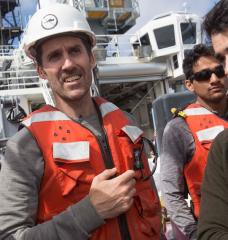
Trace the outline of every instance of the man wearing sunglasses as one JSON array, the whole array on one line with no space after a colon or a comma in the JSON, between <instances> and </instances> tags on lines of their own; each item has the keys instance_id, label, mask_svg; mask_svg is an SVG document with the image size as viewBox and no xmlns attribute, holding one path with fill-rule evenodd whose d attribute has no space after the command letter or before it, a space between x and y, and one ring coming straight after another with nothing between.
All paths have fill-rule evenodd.
<instances>
[{"instance_id":1,"label":"man wearing sunglasses","mask_svg":"<svg viewBox=\"0 0 228 240\"><path fill-rule=\"evenodd\" d=\"M190 104L180 112L183 114L175 114L183 117L177 117L170 121L165 128L162 141L161 160L161 177L162 189L165 205L170 216L176 233L176 239L180 240L185 239L196 240L196 230L200 204L200 189L208 152L212 142L216 135L228 126L227 101L226 95L227 87L227 81L224 69L220 62L216 59L212 50L201 44L195 46L193 50L188 53L183 63L183 69L186 78L185 83L186 88L196 95L196 102ZM191 196L193 208L189 208L185 199L188 194Z\"/></svg>"}]
</instances>

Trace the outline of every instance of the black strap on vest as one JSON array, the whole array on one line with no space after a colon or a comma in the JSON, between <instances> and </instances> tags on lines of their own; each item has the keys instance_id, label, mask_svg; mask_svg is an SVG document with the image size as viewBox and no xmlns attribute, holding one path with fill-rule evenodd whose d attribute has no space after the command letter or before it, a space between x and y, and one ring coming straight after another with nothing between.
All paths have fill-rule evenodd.
<instances>
[{"instance_id":1,"label":"black strap on vest","mask_svg":"<svg viewBox=\"0 0 228 240\"><path fill-rule=\"evenodd\" d=\"M99 108L95 101L94 100L95 107L97 111L99 121L101 125L101 129L102 129L105 142L102 147L103 148L102 151L105 150L107 154L103 154L104 163L106 168L109 169L115 167L110 149L108 141L106 132L103 126L103 119ZM117 217L118 221L119 228L122 240L131 240L131 238L127 222L126 215L123 213Z\"/></svg>"}]
</instances>

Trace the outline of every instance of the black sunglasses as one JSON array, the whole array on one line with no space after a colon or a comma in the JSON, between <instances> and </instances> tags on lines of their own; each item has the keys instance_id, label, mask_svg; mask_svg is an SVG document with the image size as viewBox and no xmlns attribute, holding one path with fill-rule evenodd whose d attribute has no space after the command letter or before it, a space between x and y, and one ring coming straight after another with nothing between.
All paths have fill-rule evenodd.
<instances>
[{"instance_id":1,"label":"black sunglasses","mask_svg":"<svg viewBox=\"0 0 228 240\"><path fill-rule=\"evenodd\" d=\"M216 66L214 69L205 69L201 71L195 73L188 79L192 82L193 80L200 81L198 82L202 81L206 81L210 79L212 74L214 73L218 78L221 78L225 76L225 74L224 67L221 65Z\"/></svg>"}]
</instances>

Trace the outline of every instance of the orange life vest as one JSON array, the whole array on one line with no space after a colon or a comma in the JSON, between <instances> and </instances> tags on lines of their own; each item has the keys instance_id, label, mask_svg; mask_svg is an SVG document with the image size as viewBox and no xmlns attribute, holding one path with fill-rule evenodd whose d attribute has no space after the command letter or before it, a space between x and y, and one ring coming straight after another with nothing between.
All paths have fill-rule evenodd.
<instances>
[{"instance_id":1,"label":"orange life vest","mask_svg":"<svg viewBox=\"0 0 228 240\"><path fill-rule=\"evenodd\" d=\"M190 162L185 165L184 169L184 173L190 195L192 199L194 210L194 214L197 219L199 216L201 188L202 180L206 164L206 162L209 150L214 139L221 131L228 127L228 123L216 115L200 105L195 103L190 105L183 111L186 115L185 119L192 134L194 139L195 145L195 151L193 156Z\"/></svg>"},{"instance_id":2,"label":"orange life vest","mask_svg":"<svg viewBox=\"0 0 228 240\"><path fill-rule=\"evenodd\" d=\"M79 123L71 120L69 117L55 108L47 105L31 114L24 122L35 138L42 152L45 163L44 175L42 181L39 196L39 205L37 219L37 223L45 222L63 211L68 207L76 203L82 199L88 194L93 178L104 170L105 166L101 144L93 133ZM103 123L114 164L120 174L129 169L133 169L134 161L134 149L140 148L140 142L143 132L137 127L131 124L129 120L121 110L113 104L99 97L94 98L102 116ZM136 171L136 194L133 205L125 215L130 235L132 240L160 239L160 230L161 226L160 211L160 204L156 192L152 189L151 184L149 179L144 182L141 178L141 171ZM117 218L106 220L106 223L93 232L91 239L95 240L100 240L121 239L119 227ZM143 161L144 166L143 173L147 177L150 173L148 163L144 156Z\"/></svg>"}]
</instances>

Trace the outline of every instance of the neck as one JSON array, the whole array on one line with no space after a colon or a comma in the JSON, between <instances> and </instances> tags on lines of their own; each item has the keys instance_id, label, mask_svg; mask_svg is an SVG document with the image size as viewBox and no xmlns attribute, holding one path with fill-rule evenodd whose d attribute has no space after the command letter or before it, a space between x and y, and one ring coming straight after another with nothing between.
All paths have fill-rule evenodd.
<instances>
[{"instance_id":1,"label":"neck","mask_svg":"<svg viewBox=\"0 0 228 240\"><path fill-rule=\"evenodd\" d=\"M59 110L63 112L68 116L73 119L77 119L83 117L83 118L88 117L96 113L96 110L92 99L89 95L89 97L78 100L71 101L67 101L60 99L59 98L56 102L56 106Z\"/></svg>"},{"instance_id":2,"label":"neck","mask_svg":"<svg viewBox=\"0 0 228 240\"><path fill-rule=\"evenodd\" d=\"M219 114L218 115L222 116L226 113L228 105L227 107L227 99L226 97L224 98L219 102L206 102L199 98L198 97L196 103L200 104L201 105L207 109L211 111L215 111Z\"/></svg>"}]
</instances>

